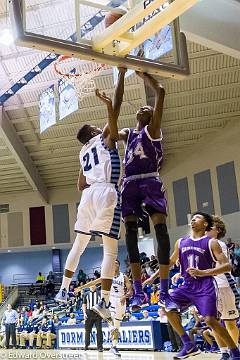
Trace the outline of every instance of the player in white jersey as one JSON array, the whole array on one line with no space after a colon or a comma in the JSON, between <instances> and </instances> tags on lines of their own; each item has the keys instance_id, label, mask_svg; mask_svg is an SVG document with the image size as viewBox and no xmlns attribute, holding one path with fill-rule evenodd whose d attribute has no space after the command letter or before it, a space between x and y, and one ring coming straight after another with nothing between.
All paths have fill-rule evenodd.
<instances>
[{"instance_id":1,"label":"player in white jersey","mask_svg":"<svg viewBox=\"0 0 240 360\"><path fill-rule=\"evenodd\" d=\"M125 314L126 310L126 298L131 297L133 293L132 286L130 281L128 277L120 271L120 264L119 260L115 260L115 270L114 275L112 280L112 284L110 292L110 310L113 321L114 326L112 334L112 346L109 351L114 355L119 357L121 356L117 348L118 338L119 334L120 324ZM75 294L82 290L91 286L96 285L101 283L101 279L97 279L90 282L75 289Z\"/></svg>"},{"instance_id":2,"label":"player in white jersey","mask_svg":"<svg viewBox=\"0 0 240 360\"><path fill-rule=\"evenodd\" d=\"M239 295L237 290L235 281L232 276L230 272L222 274L220 274L214 277L216 281L218 290L218 310L221 315L221 320L223 320L228 331L234 341L236 345L238 345L239 331L236 320L239 318L239 313L237 307L239 303ZM213 237L218 239L220 245L225 256L229 258L228 250L226 245L223 241L219 240L225 237L226 231L225 225L221 218L217 216L213 216L213 225L212 229L208 234ZM230 355L228 354L228 350L226 346L218 335L215 331L213 334L220 348L222 355L222 360L229 359Z\"/></svg>"},{"instance_id":3,"label":"player in white jersey","mask_svg":"<svg viewBox=\"0 0 240 360\"><path fill-rule=\"evenodd\" d=\"M120 157L116 146L118 138L117 120L120 112L120 108L122 101L122 96L118 95L124 84L125 69L119 69L118 83L115 91L114 102L103 93L96 91L96 96L106 103L108 111L108 122L103 130L91 125L86 124L78 131L77 138L83 145L79 155L81 168L78 181L78 189L83 192L78 209L77 220L75 224L76 239L66 261L64 274L62 284L59 292L55 298L56 301L67 302L67 295L70 283L79 262L80 257L85 249L93 234L102 236L103 242L103 260L101 268L102 277L101 284L101 302L92 309L105 319L111 317L109 309L109 298L112 279L114 272L114 265L117 255L117 247L120 230L120 220L121 216L120 201L120 194L118 188L118 184L120 180L121 173Z\"/></svg>"}]
</instances>

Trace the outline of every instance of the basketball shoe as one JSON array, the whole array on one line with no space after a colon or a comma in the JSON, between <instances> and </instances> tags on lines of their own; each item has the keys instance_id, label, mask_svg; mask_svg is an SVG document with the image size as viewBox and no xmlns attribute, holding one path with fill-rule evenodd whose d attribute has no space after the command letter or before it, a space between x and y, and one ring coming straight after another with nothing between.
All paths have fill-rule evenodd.
<instances>
[{"instance_id":1,"label":"basketball shoe","mask_svg":"<svg viewBox=\"0 0 240 360\"><path fill-rule=\"evenodd\" d=\"M65 289L60 289L58 293L57 294L54 299L56 302L63 303L67 303L68 293L66 289L64 288Z\"/></svg>"},{"instance_id":2,"label":"basketball shoe","mask_svg":"<svg viewBox=\"0 0 240 360\"><path fill-rule=\"evenodd\" d=\"M174 359L183 359L200 354L201 352L196 346L194 343L190 343L183 345L183 346L180 352L176 354L173 358Z\"/></svg>"},{"instance_id":3,"label":"basketball shoe","mask_svg":"<svg viewBox=\"0 0 240 360\"><path fill-rule=\"evenodd\" d=\"M105 301L103 298L99 303L94 306L93 306L91 310L92 310L100 316L104 320L110 321L112 320L111 315L109 308L110 308L110 302L108 306L107 306Z\"/></svg>"},{"instance_id":4,"label":"basketball shoe","mask_svg":"<svg viewBox=\"0 0 240 360\"><path fill-rule=\"evenodd\" d=\"M110 353L117 357L121 357L121 355L117 348L114 346L112 346L109 351Z\"/></svg>"}]
</instances>

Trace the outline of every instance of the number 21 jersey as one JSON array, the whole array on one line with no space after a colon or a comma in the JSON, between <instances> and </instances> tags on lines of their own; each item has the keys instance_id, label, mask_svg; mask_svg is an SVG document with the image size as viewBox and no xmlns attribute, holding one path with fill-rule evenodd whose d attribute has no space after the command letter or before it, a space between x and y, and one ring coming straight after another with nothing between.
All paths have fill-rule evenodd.
<instances>
[{"instance_id":1,"label":"number 21 jersey","mask_svg":"<svg viewBox=\"0 0 240 360\"><path fill-rule=\"evenodd\" d=\"M104 143L103 137L101 133L91 139L82 148L79 155L81 167L82 167L83 173L86 178L87 184L91 185L95 183L111 183L117 185L119 184L121 173L121 163L119 154L117 149L109 149Z\"/></svg>"}]
</instances>

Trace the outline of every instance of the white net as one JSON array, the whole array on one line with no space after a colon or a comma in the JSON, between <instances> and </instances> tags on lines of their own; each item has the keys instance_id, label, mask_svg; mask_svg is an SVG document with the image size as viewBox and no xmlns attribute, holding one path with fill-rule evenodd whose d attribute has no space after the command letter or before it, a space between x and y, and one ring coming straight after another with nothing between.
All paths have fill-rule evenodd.
<instances>
[{"instance_id":1,"label":"white net","mask_svg":"<svg viewBox=\"0 0 240 360\"><path fill-rule=\"evenodd\" d=\"M89 61L83 61L79 59L70 58L63 56L56 61L55 66L55 70L60 78L64 78L73 85L80 100L84 97L95 91L96 87L94 78L100 74L106 67L104 64L99 64L95 62Z\"/></svg>"}]
</instances>

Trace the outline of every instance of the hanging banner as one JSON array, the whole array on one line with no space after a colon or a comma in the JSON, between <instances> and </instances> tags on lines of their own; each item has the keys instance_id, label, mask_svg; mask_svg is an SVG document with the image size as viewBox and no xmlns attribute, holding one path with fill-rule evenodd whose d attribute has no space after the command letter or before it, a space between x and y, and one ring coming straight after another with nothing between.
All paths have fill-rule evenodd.
<instances>
[{"instance_id":1,"label":"hanging banner","mask_svg":"<svg viewBox=\"0 0 240 360\"><path fill-rule=\"evenodd\" d=\"M59 80L58 84L59 104L59 119L61 120L72 113L78 110L78 98L74 85L67 78L63 78ZM72 72L75 71L74 69Z\"/></svg>"},{"instance_id":2,"label":"hanging banner","mask_svg":"<svg viewBox=\"0 0 240 360\"><path fill-rule=\"evenodd\" d=\"M39 103L40 115L40 134L47 129L52 126L56 124L56 117L55 104L54 89L54 85L52 85L40 95Z\"/></svg>"}]
</instances>

